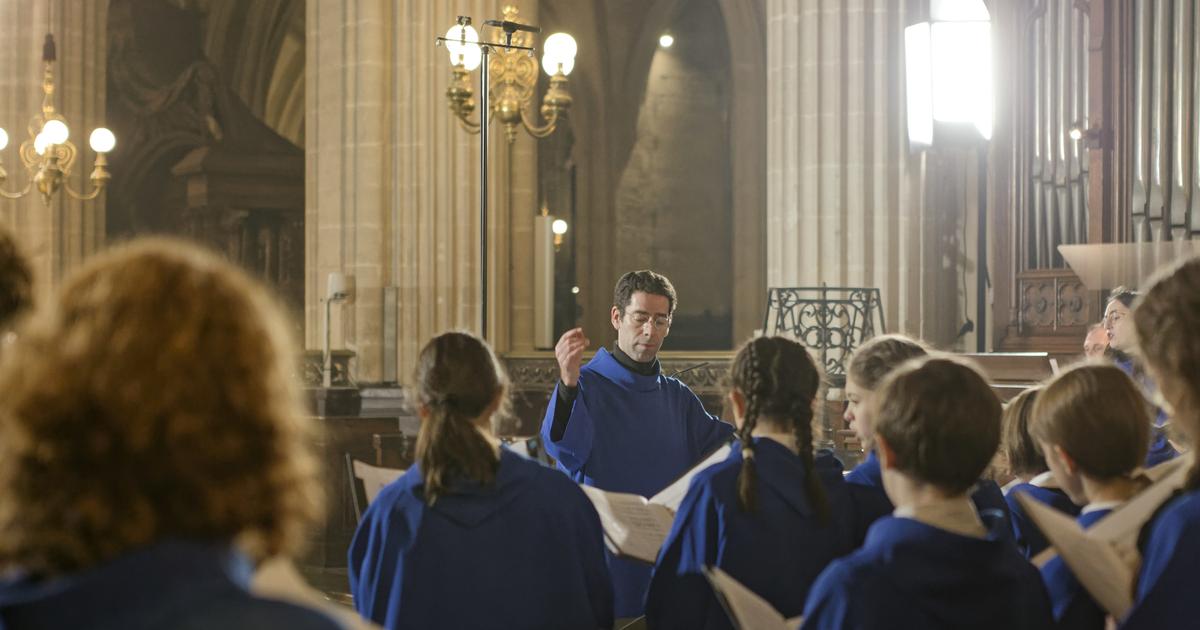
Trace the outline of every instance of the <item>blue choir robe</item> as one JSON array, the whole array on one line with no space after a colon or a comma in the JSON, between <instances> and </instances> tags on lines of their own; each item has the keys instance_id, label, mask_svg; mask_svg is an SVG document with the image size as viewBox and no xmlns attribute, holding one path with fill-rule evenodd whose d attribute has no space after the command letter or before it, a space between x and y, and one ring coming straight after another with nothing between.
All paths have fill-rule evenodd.
<instances>
[{"instance_id":1,"label":"blue choir robe","mask_svg":"<svg viewBox=\"0 0 1200 630\"><path fill-rule=\"evenodd\" d=\"M1101 630L1105 628L1107 613L1091 596L1078 580L1060 557L1056 556L1046 563L1041 570L1042 577L1048 591L1057 628L1061 630ZM1098 509L1080 515L1076 521L1085 529L1093 525L1111 512L1111 509Z\"/></svg>"},{"instance_id":2,"label":"blue choir robe","mask_svg":"<svg viewBox=\"0 0 1200 630\"><path fill-rule=\"evenodd\" d=\"M735 447L726 460L697 474L681 505L657 563L645 602L648 627L659 629L701 630L732 629L731 623L701 571L708 566L718 566L773 605L786 618L800 615L808 589L828 563L856 548L853 532L854 512L840 462L827 450L818 453L813 467L829 503L829 521L820 522L804 489L805 471L800 457L772 439L754 438L757 479L757 511L743 512L738 502L738 475L743 463L741 449Z\"/></svg>"},{"instance_id":3,"label":"blue choir robe","mask_svg":"<svg viewBox=\"0 0 1200 630\"><path fill-rule=\"evenodd\" d=\"M1163 409L1155 407L1155 416L1152 421L1150 441L1145 461L1145 467L1150 468L1164 462L1177 457L1180 453L1169 443L1166 428L1169 421L1167 414ZM1158 386L1143 372L1137 370L1132 359L1120 359L1114 363L1138 384L1148 399L1151 399Z\"/></svg>"},{"instance_id":4,"label":"blue choir robe","mask_svg":"<svg viewBox=\"0 0 1200 630\"><path fill-rule=\"evenodd\" d=\"M621 365L606 349L602 348L581 370L569 420L560 440L554 440L551 431L559 396L557 390L551 395L541 434L548 453L577 482L610 491L652 496L681 476L710 452L717 449L731 437L734 428L706 412L701 402L687 386L678 380L658 373L648 376L635 373ZM646 564L609 556L614 588L616 616L620 618L641 616L652 567Z\"/></svg>"},{"instance_id":5,"label":"blue choir robe","mask_svg":"<svg viewBox=\"0 0 1200 630\"><path fill-rule=\"evenodd\" d=\"M1137 579L1134 606L1121 625L1122 629L1178 628L1195 627L1200 619L1200 598L1197 593L1200 582L1200 491L1190 491L1177 496L1161 511L1151 524L1143 552L1142 563Z\"/></svg>"},{"instance_id":6,"label":"blue choir robe","mask_svg":"<svg viewBox=\"0 0 1200 630\"><path fill-rule=\"evenodd\" d=\"M863 528L860 534L860 539L865 538L869 526L878 519L891 514L894 508L883 487L881 465L873 449L863 461L846 475L846 481L850 484L859 515L856 519L856 523ZM970 493L970 498L981 517L990 517L1001 518L1008 523L1009 511L1002 491L994 481L987 479L980 479ZM1007 529L998 535L1012 539L1011 532Z\"/></svg>"},{"instance_id":7,"label":"blue choir robe","mask_svg":"<svg viewBox=\"0 0 1200 630\"><path fill-rule=\"evenodd\" d=\"M424 499L422 470L417 465L382 490L364 514L349 550L349 579L355 607L362 616L392 630L403 628L498 628L583 629L610 628L613 622L611 581L604 561L603 536L597 512L581 490L563 474L503 449L494 484L456 483L452 493L439 496L431 507Z\"/></svg>"},{"instance_id":8,"label":"blue choir robe","mask_svg":"<svg viewBox=\"0 0 1200 630\"><path fill-rule=\"evenodd\" d=\"M1020 483L1010 488L1005 498L1010 512L1013 534L1018 549L1028 558L1032 558L1049 546L1048 541L1017 501L1017 493L1026 493L1043 503L1071 516L1077 516L1080 512L1080 507L1074 504L1066 493L1058 488L1050 488L1038 486L1031 483Z\"/></svg>"},{"instance_id":9,"label":"blue choir robe","mask_svg":"<svg viewBox=\"0 0 1200 630\"><path fill-rule=\"evenodd\" d=\"M975 538L943 530L909 518L883 517L872 526L862 549L831 563L810 590L804 613L803 629L856 630L895 628L1004 630L1013 629L1038 630L1052 628L1051 606L1037 570L1016 552L1007 536L1008 522L993 515L980 515L989 531L988 538Z\"/></svg>"},{"instance_id":10,"label":"blue choir robe","mask_svg":"<svg viewBox=\"0 0 1200 630\"><path fill-rule=\"evenodd\" d=\"M0 630L48 630L82 628L93 630L140 630L217 628L223 630L255 630L265 628L286 628L298 630L338 630L342 626L320 612L275 600L258 598L248 591L253 569L251 560L226 545L170 540L129 552L100 565L54 579L38 580L11 574L0 585Z\"/></svg>"}]
</instances>

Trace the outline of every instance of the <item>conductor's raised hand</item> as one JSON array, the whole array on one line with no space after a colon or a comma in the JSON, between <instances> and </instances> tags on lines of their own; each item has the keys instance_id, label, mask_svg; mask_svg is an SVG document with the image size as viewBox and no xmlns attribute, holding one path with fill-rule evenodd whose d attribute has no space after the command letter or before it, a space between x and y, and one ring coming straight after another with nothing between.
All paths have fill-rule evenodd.
<instances>
[{"instance_id":1,"label":"conductor's raised hand","mask_svg":"<svg viewBox=\"0 0 1200 630\"><path fill-rule=\"evenodd\" d=\"M590 341L584 334L582 328L575 328L563 334L557 343L555 350L556 358L560 368L560 377L563 384L569 387L577 386L583 354L584 350L590 345Z\"/></svg>"}]
</instances>

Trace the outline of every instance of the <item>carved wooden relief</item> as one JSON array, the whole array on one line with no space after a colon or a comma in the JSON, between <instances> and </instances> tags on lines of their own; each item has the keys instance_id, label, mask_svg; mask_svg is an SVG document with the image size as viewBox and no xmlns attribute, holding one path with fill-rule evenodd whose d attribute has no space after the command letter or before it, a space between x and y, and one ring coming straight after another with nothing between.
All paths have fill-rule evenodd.
<instances>
[{"instance_id":1,"label":"carved wooden relief","mask_svg":"<svg viewBox=\"0 0 1200 630\"><path fill-rule=\"evenodd\" d=\"M1071 343L1082 342L1081 332L1091 323L1098 320L1100 315L1094 293L1089 291L1070 270L1047 270L1022 273L1018 278L1021 298L1019 328L1019 335L1027 337L1064 333L1071 336Z\"/></svg>"}]
</instances>

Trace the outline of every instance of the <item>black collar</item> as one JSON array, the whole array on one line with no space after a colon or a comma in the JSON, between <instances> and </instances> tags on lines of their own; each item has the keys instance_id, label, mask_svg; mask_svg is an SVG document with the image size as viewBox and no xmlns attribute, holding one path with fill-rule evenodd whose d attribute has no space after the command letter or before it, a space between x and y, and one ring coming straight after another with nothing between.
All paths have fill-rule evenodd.
<instances>
[{"instance_id":1,"label":"black collar","mask_svg":"<svg viewBox=\"0 0 1200 630\"><path fill-rule=\"evenodd\" d=\"M635 374L646 376L653 376L658 374L659 368L657 360L653 360L649 362L639 362L633 359L628 355L614 342L612 354L618 363Z\"/></svg>"}]
</instances>

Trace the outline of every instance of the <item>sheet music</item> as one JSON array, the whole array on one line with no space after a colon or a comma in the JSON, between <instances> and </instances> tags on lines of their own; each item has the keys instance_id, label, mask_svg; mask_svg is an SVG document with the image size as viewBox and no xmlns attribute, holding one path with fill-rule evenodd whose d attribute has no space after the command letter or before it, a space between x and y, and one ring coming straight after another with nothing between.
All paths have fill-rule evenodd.
<instances>
[{"instance_id":1,"label":"sheet music","mask_svg":"<svg viewBox=\"0 0 1200 630\"><path fill-rule=\"evenodd\" d=\"M731 444L726 444L711 453L677 480L649 499L649 502L665 506L670 509L672 513L677 512L682 501L685 497L692 478L699 472L709 467L719 463L727 459L732 449Z\"/></svg>"},{"instance_id":2,"label":"sheet music","mask_svg":"<svg viewBox=\"0 0 1200 630\"><path fill-rule=\"evenodd\" d=\"M1134 568L1122 558L1137 553L1133 548L1120 549L1117 543L1087 535L1074 519L1026 494L1019 494L1017 499L1080 582L1103 608L1118 619L1123 618L1133 604Z\"/></svg>"},{"instance_id":3,"label":"sheet music","mask_svg":"<svg viewBox=\"0 0 1200 630\"><path fill-rule=\"evenodd\" d=\"M1171 494L1183 486L1194 459L1190 452L1146 470L1142 474L1154 482L1087 530L1088 536L1132 548L1136 547L1137 538L1143 526ZM1033 563L1040 568L1057 554L1053 548L1049 548L1033 558Z\"/></svg>"},{"instance_id":4,"label":"sheet music","mask_svg":"<svg viewBox=\"0 0 1200 630\"><path fill-rule=\"evenodd\" d=\"M734 625L739 630L788 630L796 628L801 624L802 618L787 620L768 602L716 566L705 569L705 574Z\"/></svg>"},{"instance_id":5,"label":"sheet music","mask_svg":"<svg viewBox=\"0 0 1200 630\"><path fill-rule=\"evenodd\" d=\"M401 469L396 469L373 466L357 460L353 460L354 475L362 481L368 503L373 502L383 488L403 475L405 471Z\"/></svg>"},{"instance_id":6,"label":"sheet music","mask_svg":"<svg viewBox=\"0 0 1200 630\"><path fill-rule=\"evenodd\" d=\"M617 554L653 564L656 560L659 550L670 531L674 514L664 506L650 503L643 497L632 494L607 492L584 484L582 489L597 509L605 534Z\"/></svg>"}]
</instances>

